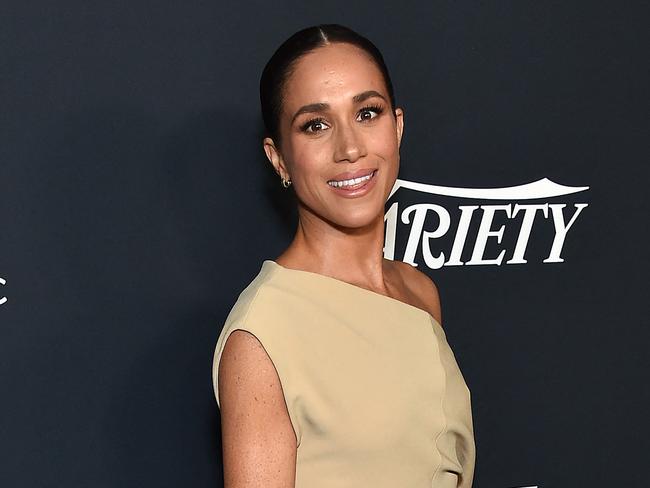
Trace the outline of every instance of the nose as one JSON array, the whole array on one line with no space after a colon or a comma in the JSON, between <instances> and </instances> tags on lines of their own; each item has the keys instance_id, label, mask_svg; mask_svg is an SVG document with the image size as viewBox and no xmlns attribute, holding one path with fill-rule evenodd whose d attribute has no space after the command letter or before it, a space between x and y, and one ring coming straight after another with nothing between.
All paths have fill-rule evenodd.
<instances>
[{"instance_id":1,"label":"nose","mask_svg":"<svg viewBox=\"0 0 650 488\"><path fill-rule=\"evenodd\" d=\"M362 134L359 133L359 129L355 128L354 125L346 124L339 124L335 130L335 141L334 158L336 162L348 162L352 163L356 161L361 157L366 156L366 149L364 140Z\"/></svg>"}]
</instances>

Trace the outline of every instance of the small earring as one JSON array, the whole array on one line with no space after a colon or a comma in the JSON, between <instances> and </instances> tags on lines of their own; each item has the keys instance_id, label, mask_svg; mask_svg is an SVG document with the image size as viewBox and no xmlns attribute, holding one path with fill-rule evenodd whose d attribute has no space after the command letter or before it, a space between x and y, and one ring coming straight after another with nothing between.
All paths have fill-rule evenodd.
<instances>
[{"instance_id":1,"label":"small earring","mask_svg":"<svg viewBox=\"0 0 650 488\"><path fill-rule=\"evenodd\" d=\"M285 189L288 188L291 184L292 183L290 179L286 179L283 177L280 179L282 180L282 184Z\"/></svg>"}]
</instances>

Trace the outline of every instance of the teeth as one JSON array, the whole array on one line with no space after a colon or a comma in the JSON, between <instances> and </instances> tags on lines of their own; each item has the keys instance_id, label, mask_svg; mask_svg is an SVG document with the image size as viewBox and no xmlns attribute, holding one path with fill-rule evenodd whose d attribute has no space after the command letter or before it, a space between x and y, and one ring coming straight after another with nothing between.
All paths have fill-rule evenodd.
<instances>
[{"instance_id":1,"label":"teeth","mask_svg":"<svg viewBox=\"0 0 650 488\"><path fill-rule=\"evenodd\" d=\"M368 175L362 177L345 180L339 180L341 181L334 180L328 181L328 185L335 187L343 187L348 186L355 185L368 180L374 175L374 171Z\"/></svg>"}]
</instances>

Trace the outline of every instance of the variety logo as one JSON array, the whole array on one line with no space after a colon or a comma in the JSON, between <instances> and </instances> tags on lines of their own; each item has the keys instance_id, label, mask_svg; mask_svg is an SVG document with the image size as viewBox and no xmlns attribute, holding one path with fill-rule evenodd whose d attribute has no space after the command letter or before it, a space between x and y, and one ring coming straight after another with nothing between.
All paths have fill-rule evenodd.
<instances>
[{"instance_id":1,"label":"variety logo","mask_svg":"<svg viewBox=\"0 0 650 488\"><path fill-rule=\"evenodd\" d=\"M1 296L0 299L0 305L2 305L8 301L8 300L5 296ZM4 286L5 284L6 286L6 280L1 277L0 278L0 285Z\"/></svg>"},{"instance_id":2,"label":"variety logo","mask_svg":"<svg viewBox=\"0 0 650 488\"><path fill-rule=\"evenodd\" d=\"M587 203L564 204L559 197L586 191L589 186L573 187L558 184L546 178L534 182L517 186L498 188L467 188L439 186L397 179L388 200L400 189L407 189L424 194L473 200L478 204L451 206L444 206L427 200L408 205L396 201L391 204L384 216L386 226L384 256L389 259L395 259L398 236L407 233L406 243L401 260L417 267L416 256L421 255L426 266L436 270L444 266L523 264L528 262L525 255L533 227L544 226L543 231L551 238L543 263L559 263L564 261L561 254L568 235ZM487 246L497 249L494 257L487 256ZM496 219L506 219L505 223L494 229ZM507 226L508 230L509 245L503 237ZM484 201L496 200L501 202L493 205ZM529 200L543 200L528 203ZM462 258L469 253L469 259Z\"/></svg>"}]
</instances>

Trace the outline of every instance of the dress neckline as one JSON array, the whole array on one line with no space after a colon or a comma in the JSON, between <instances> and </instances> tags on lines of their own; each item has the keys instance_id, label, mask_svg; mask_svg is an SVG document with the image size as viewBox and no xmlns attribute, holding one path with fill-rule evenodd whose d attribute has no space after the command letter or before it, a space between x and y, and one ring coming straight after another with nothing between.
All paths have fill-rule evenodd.
<instances>
[{"instance_id":1,"label":"dress neckline","mask_svg":"<svg viewBox=\"0 0 650 488\"><path fill-rule=\"evenodd\" d=\"M270 259L263 260L263 266L268 264L284 272L297 273L306 276L322 279L331 283L336 284L369 294L378 298L382 298L394 304L399 305L424 315L430 320L434 322L441 328L440 324L428 311L397 299L339 279L326 275L310 271L291 268L286 267Z\"/></svg>"}]
</instances>

